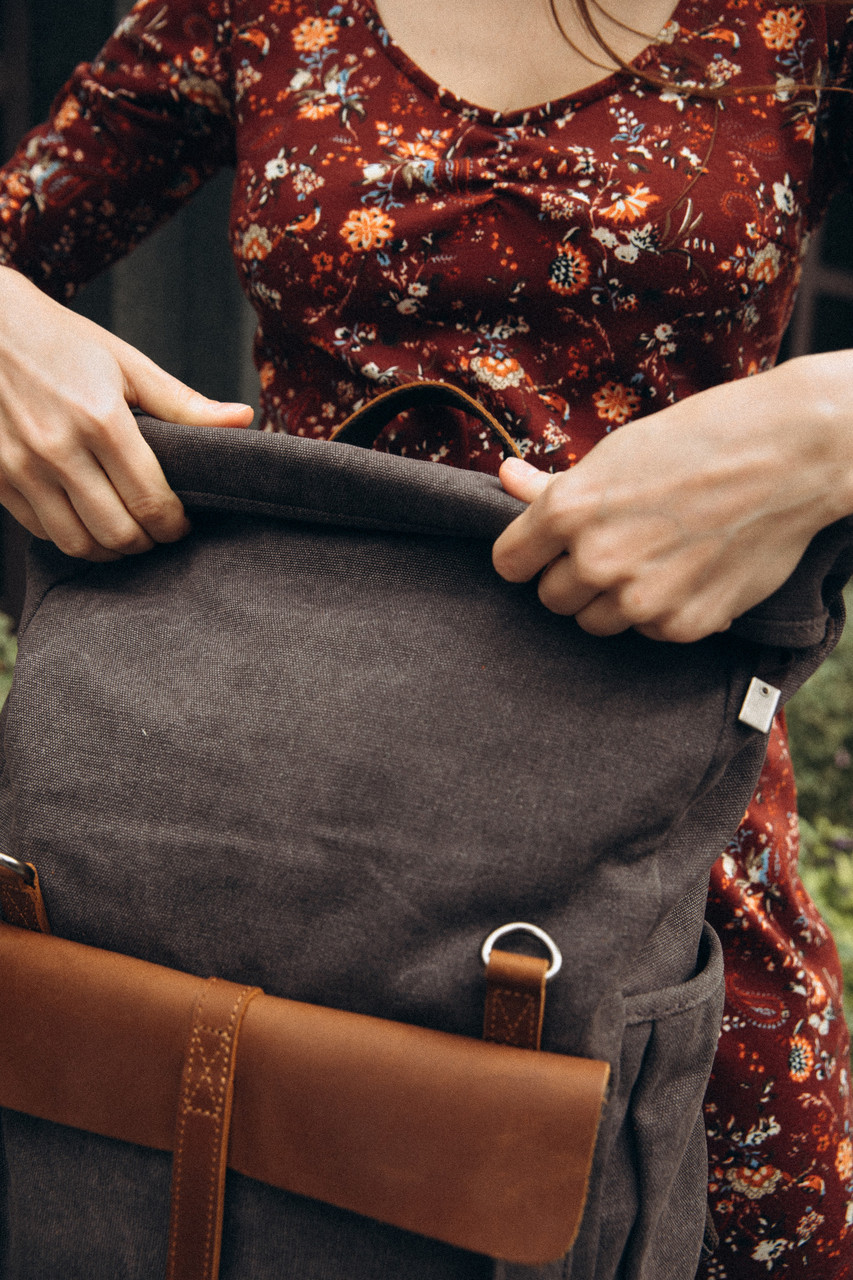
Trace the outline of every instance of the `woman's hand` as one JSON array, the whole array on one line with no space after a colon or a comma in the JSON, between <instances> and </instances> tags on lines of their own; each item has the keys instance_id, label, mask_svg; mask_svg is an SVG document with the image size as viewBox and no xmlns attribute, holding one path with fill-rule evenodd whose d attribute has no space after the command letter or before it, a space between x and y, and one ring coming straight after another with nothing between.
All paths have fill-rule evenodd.
<instances>
[{"instance_id":1,"label":"woman's hand","mask_svg":"<svg viewBox=\"0 0 853 1280\"><path fill-rule=\"evenodd\" d=\"M727 628L735 618L771 594L790 575L816 531L853 511L853 351L798 358L772 371L706 391L607 435L572 471L549 476L518 460L506 460L499 475L506 491L531 504L496 540L493 555L496 570L509 581L527 581L541 571L539 598L553 612L574 616L585 630L602 636L632 627L650 638L686 643Z\"/></svg>"},{"instance_id":2,"label":"woman's hand","mask_svg":"<svg viewBox=\"0 0 853 1280\"><path fill-rule=\"evenodd\" d=\"M179 540L190 528L181 503L169 487L156 458L140 434L129 405L157 417L190 425L245 427L251 422L251 406L213 402L182 384L128 344L93 323L54 302L14 270L0 266L0 501L33 535L51 540L69 555L100 561L149 550L155 543Z\"/></svg>"}]
</instances>

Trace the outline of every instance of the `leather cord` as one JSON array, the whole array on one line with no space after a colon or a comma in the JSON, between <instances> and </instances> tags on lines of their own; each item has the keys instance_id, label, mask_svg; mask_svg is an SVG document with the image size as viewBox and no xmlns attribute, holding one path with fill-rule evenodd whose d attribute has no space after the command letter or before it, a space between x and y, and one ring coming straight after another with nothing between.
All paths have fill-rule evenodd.
<instances>
[{"instance_id":1,"label":"leather cord","mask_svg":"<svg viewBox=\"0 0 853 1280\"><path fill-rule=\"evenodd\" d=\"M545 998L546 974L549 963L546 959L492 949L486 971L487 990L485 1008L483 1039L494 1043L535 1050L540 1050Z\"/></svg>"},{"instance_id":2,"label":"leather cord","mask_svg":"<svg viewBox=\"0 0 853 1280\"><path fill-rule=\"evenodd\" d=\"M331 435L331 440L372 448L380 432L399 414L413 407L431 406L455 408L473 417L494 432L510 455L522 458L521 451L507 431L490 412L474 398L451 384L439 381L425 380L402 385L385 391L348 417Z\"/></svg>"},{"instance_id":3,"label":"leather cord","mask_svg":"<svg viewBox=\"0 0 853 1280\"><path fill-rule=\"evenodd\" d=\"M193 1022L183 1067L174 1148L167 1280L216 1280L219 1271L228 1144L233 1098L233 1085L237 1043L242 1019L251 1000L262 992L260 988L238 985L212 977L206 981L193 1013Z\"/></svg>"}]
</instances>

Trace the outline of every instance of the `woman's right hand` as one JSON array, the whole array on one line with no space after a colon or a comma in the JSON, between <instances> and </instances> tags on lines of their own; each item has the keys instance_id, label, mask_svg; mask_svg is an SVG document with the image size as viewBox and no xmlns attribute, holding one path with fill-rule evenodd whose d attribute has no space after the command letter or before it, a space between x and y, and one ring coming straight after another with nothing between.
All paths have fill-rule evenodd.
<instances>
[{"instance_id":1,"label":"woman's right hand","mask_svg":"<svg viewBox=\"0 0 853 1280\"><path fill-rule=\"evenodd\" d=\"M15 270L0 266L0 502L35 536L53 541L66 554L100 562L148 550L156 543L176 541L190 529L181 502L169 487L156 458L139 431L130 405L165 420L200 426L245 427L252 421L252 408L247 405L210 401L165 372L140 352L102 328L53 301Z\"/></svg>"}]
</instances>

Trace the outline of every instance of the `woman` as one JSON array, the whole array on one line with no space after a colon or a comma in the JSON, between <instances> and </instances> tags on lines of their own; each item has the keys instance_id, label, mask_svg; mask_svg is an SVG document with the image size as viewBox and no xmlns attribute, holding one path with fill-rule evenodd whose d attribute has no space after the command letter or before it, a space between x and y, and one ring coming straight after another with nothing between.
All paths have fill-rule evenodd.
<instances>
[{"instance_id":1,"label":"woman","mask_svg":"<svg viewBox=\"0 0 853 1280\"><path fill-rule=\"evenodd\" d=\"M320 2L142 0L92 67L81 69L57 99L51 122L25 142L1 175L0 233L0 498L30 531L93 561L143 551L186 532L184 513L135 427L129 404L182 423L247 426L248 408L207 402L120 341L47 299L30 281L58 297L129 248L223 163L237 162L230 238L257 317L263 427L323 437L352 406L386 384L436 376L465 385L502 417L529 461L503 464L502 484L530 506L494 545L495 568L512 582L539 576L542 603L601 636L633 626L651 638L685 643L719 630L786 580L814 533L853 509L849 351L773 365L810 231L842 174L850 126L846 96L800 91L822 73L831 26L833 78L851 41L843 7L659 0L644 6L478 0ZM758 794L712 879L711 910L728 952L729 1005L708 1104L712 1207L723 1239L705 1274L718 1278L790 1273L810 1264L824 1280L853 1276L853 1118L836 954L797 877L794 796L782 722L776 724ZM439 420L411 416L388 432L395 451L492 471L489 443L472 431L461 448Z\"/></svg>"}]
</instances>

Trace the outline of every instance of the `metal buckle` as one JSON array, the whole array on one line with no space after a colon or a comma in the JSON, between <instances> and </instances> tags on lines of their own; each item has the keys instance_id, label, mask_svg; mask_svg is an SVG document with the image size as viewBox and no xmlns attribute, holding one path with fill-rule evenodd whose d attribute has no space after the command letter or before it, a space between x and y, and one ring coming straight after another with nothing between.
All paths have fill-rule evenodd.
<instances>
[{"instance_id":1,"label":"metal buckle","mask_svg":"<svg viewBox=\"0 0 853 1280\"><path fill-rule=\"evenodd\" d=\"M10 855L0 852L0 875L8 879L11 875L23 881L29 888L35 884L35 871L31 866Z\"/></svg>"},{"instance_id":2,"label":"metal buckle","mask_svg":"<svg viewBox=\"0 0 853 1280\"><path fill-rule=\"evenodd\" d=\"M481 951L481 957L483 964L487 966L494 946L498 940L513 932L522 932L533 936L543 944L549 953L550 957L550 965L545 975L545 980L550 981L559 971L562 965L562 955L557 945L548 933L536 925L524 922L513 922L495 929L484 941Z\"/></svg>"}]
</instances>

